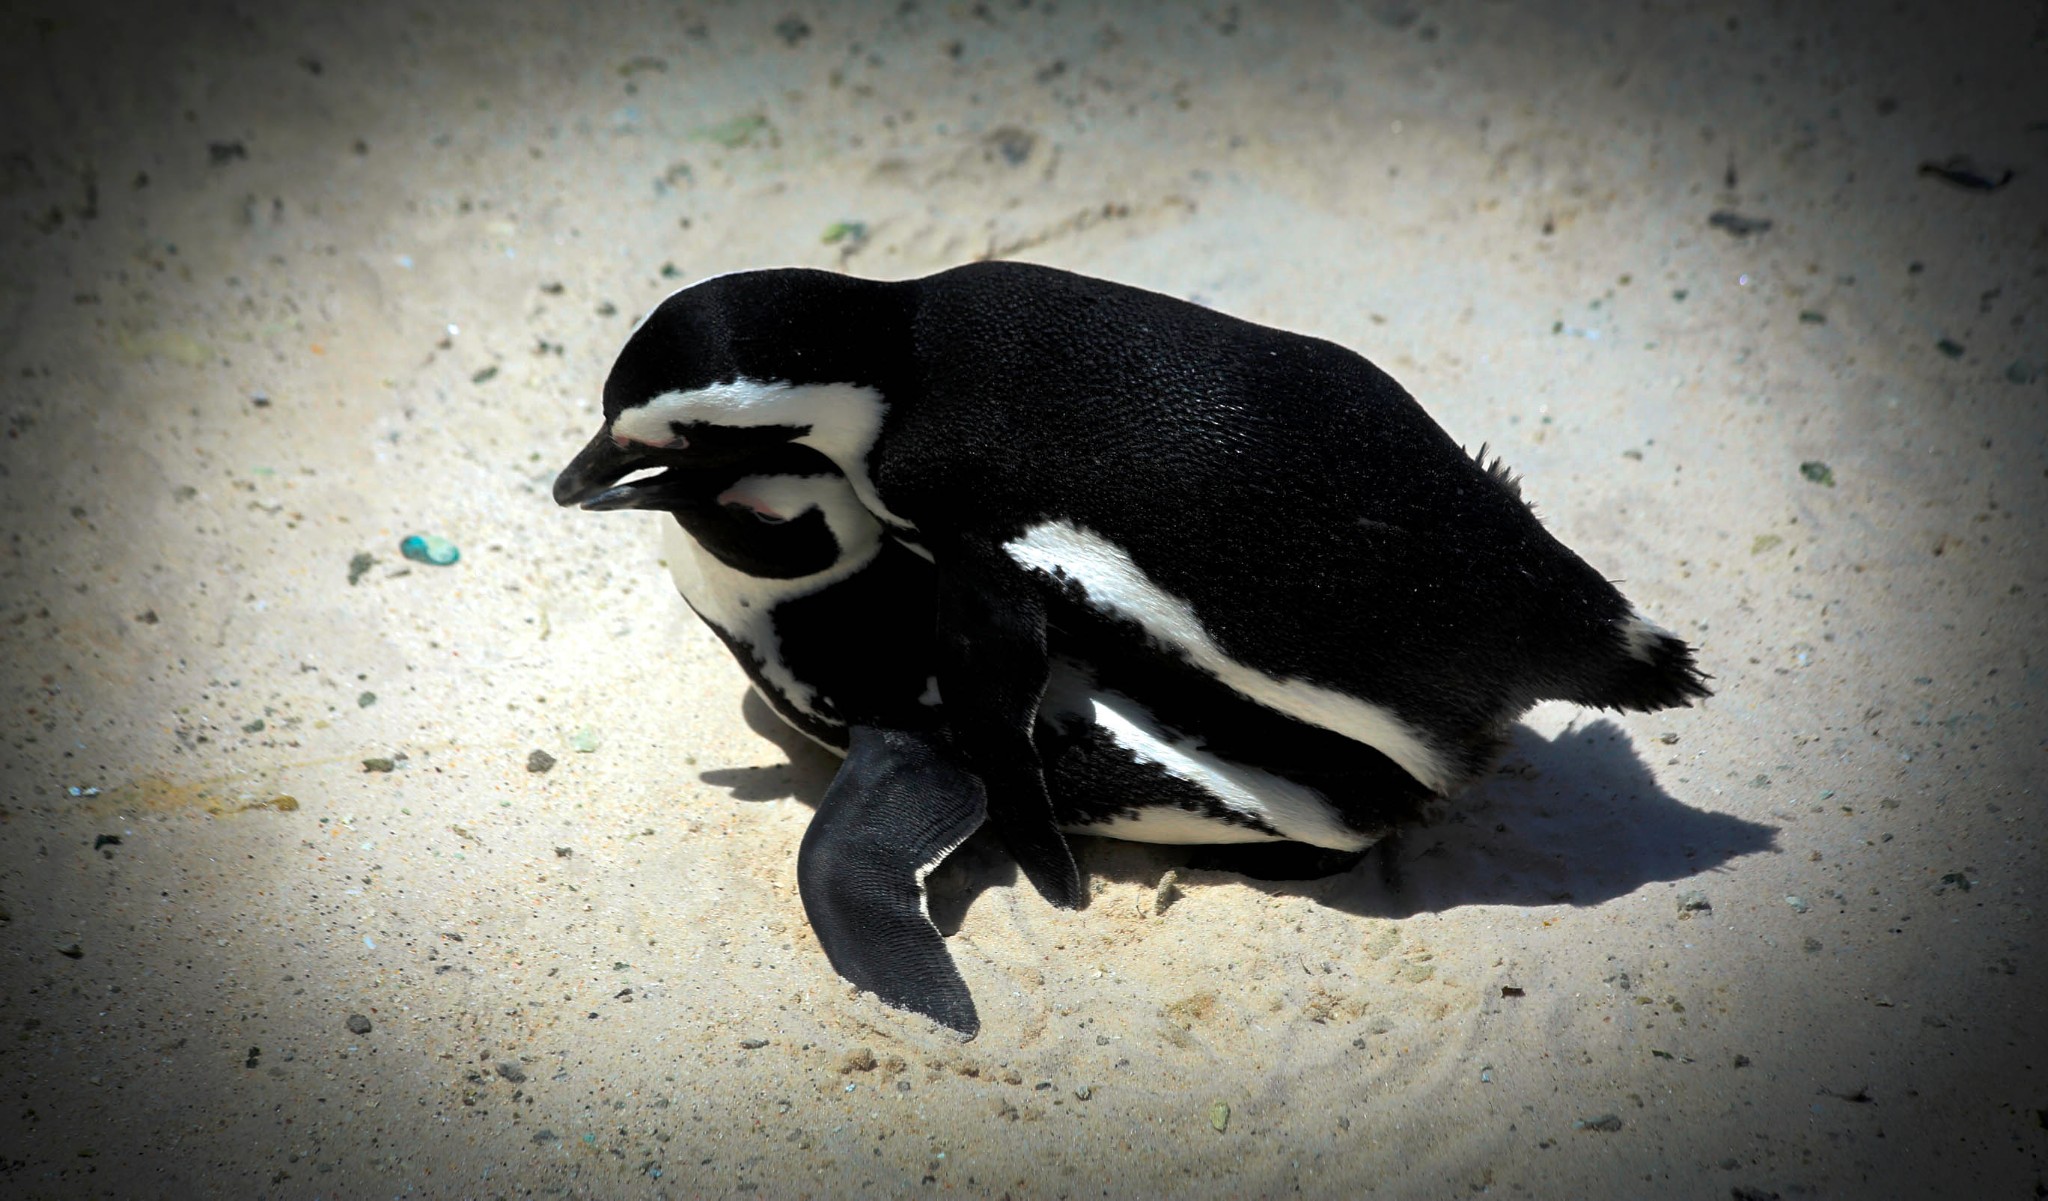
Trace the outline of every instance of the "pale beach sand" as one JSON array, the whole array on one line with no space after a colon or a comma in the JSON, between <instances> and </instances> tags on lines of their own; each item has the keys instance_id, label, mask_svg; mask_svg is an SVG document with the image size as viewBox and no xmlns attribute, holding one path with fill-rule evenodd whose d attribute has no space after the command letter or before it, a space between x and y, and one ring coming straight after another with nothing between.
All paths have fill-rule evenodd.
<instances>
[{"instance_id":1,"label":"pale beach sand","mask_svg":"<svg viewBox=\"0 0 2048 1201\"><path fill-rule=\"evenodd\" d=\"M2034 1195L2048 1174L2041 993L2041 787L2047 766L2048 18L2017 5L1513 4L634 4L574 15L550 5L5 5L0 180L0 484L8 535L0 570L0 1192L12 1197L1425 1196L1750 1198ZM595 427L601 378L633 320L674 287L731 268L798 263L901 278L993 254L1105 275L1353 346L1398 377L1457 439L1501 451L1554 531L1699 650L1719 694L1701 708L1625 718L1552 705L1531 714L1499 772L1348 875L1291 886L1187 869L1185 852L1082 840L1091 907L1052 911L981 838L934 876L934 907L985 1019L972 1043L849 993L810 937L795 890L794 851L835 761L777 728L660 569L654 516L558 511L548 482ZM1918 170L1959 153L2012 182L1974 191ZM455 566L408 563L398 540L419 531L459 545Z\"/></svg>"}]
</instances>

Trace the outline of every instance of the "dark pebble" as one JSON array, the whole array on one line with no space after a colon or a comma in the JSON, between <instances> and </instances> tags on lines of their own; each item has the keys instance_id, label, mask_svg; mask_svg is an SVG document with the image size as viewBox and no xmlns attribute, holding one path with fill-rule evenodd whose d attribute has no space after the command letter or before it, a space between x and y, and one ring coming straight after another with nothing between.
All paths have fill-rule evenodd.
<instances>
[{"instance_id":1,"label":"dark pebble","mask_svg":"<svg viewBox=\"0 0 2048 1201\"><path fill-rule=\"evenodd\" d=\"M1938 178L1956 187L1973 191L1992 191L2007 185L2015 176L2014 170L2008 167L1991 167L1978 164L1966 155L1954 155L1941 162L1923 162L1919 168L1919 174Z\"/></svg>"},{"instance_id":2,"label":"dark pebble","mask_svg":"<svg viewBox=\"0 0 2048 1201\"><path fill-rule=\"evenodd\" d=\"M216 166L248 158L245 145L239 141L218 141L208 143L209 162Z\"/></svg>"},{"instance_id":3,"label":"dark pebble","mask_svg":"<svg viewBox=\"0 0 2048 1201\"><path fill-rule=\"evenodd\" d=\"M352 1033L360 1035L369 1033L373 1027L372 1022L364 1015L357 1013L348 1015L345 1023L348 1030Z\"/></svg>"},{"instance_id":4,"label":"dark pebble","mask_svg":"<svg viewBox=\"0 0 2048 1201\"><path fill-rule=\"evenodd\" d=\"M1774 222L1767 218L1744 216L1729 210L1717 210L1708 217L1709 227L1723 230L1732 236L1740 238L1769 230Z\"/></svg>"},{"instance_id":5,"label":"dark pebble","mask_svg":"<svg viewBox=\"0 0 2048 1201\"><path fill-rule=\"evenodd\" d=\"M749 1038L740 1040L739 1045L743 1050L752 1050L764 1047L769 1044L769 1040L762 1038Z\"/></svg>"},{"instance_id":6,"label":"dark pebble","mask_svg":"<svg viewBox=\"0 0 2048 1201\"><path fill-rule=\"evenodd\" d=\"M1623 1120L1616 1114L1610 1113L1594 1118L1577 1120L1574 1124L1575 1129L1608 1133L1620 1131L1624 1126Z\"/></svg>"},{"instance_id":7,"label":"dark pebble","mask_svg":"<svg viewBox=\"0 0 2048 1201\"><path fill-rule=\"evenodd\" d=\"M83 952L81 947L78 943L74 942L57 948L58 953L73 960L82 958Z\"/></svg>"},{"instance_id":8,"label":"dark pebble","mask_svg":"<svg viewBox=\"0 0 2048 1201\"><path fill-rule=\"evenodd\" d=\"M499 372L499 368L494 364L480 369L472 374L472 384L482 384L495 378Z\"/></svg>"},{"instance_id":9,"label":"dark pebble","mask_svg":"<svg viewBox=\"0 0 2048 1201\"><path fill-rule=\"evenodd\" d=\"M360 708L365 708L369 707L377 702L377 696L374 692L368 691L364 691L358 695L357 702Z\"/></svg>"},{"instance_id":10,"label":"dark pebble","mask_svg":"<svg viewBox=\"0 0 2048 1201\"><path fill-rule=\"evenodd\" d=\"M122 845L122 839L119 835L102 834L96 836L93 849L97 850L104 846L117 846Z\"/></svg>"},{"instance_id":11,"label":"dark pebble","mask_svg":"<svg viewBox=\"0 0 2048 1201\"><path fill-rule=\"evenodd\" d=\"M1966 348L1961 344L1949 338L1943 337L1936 344L1937 349L1945 356L1952 359L1959 359L1965 354Z\"/></svg>"},{"instance_id":12,"label":"dark pebble","mask_svg":"<svg viewBox=\"0 0 2048 1201\"><path fill-rule=\"evenodd\" d=\"M778 37L788 46L795 46L811 35L812 27L799 16L790 15L775 23L774 30Z\"/></svg>"},{"instance_id":13,"label":"dark pebble","mask_svg":"<svg viewBox=\"0 0 2048 1201\"><path fill-rule=\"evenodd\" d=\"M359 552L351 557L348 570L348 583L353 586L357 584L362 576L368 572L375 562L374 558L366 552Z\"/></svg>"},{"instance_id":14,"label":"dark pebble","mask_svg":"<svg viewBox=\"0 0 2048 1201\"><path fill-rule=\"evenodd\" d=\"M557 1140L558 1136L550 1129L545 1128L536 1132L530 1139L531 1143L539 1144Z\"/></svg>"},{"instance_id":15,"label":"dark pebble","mask_svg":"<svg viewBox=\"0 0 2048 1201\"><path fill-rule=\"evenodd\" d=\"M395 770L395 763L393 759L388 757L372 757L362 760L364 772L373 772L388 773Z\"/></svg>"},{"instance_id":16,"label":"dark pebble","mask_svg":"<svg viewBox=\"0 0 2048 1201\"><path fill-rule=\"evenodd\" d=\"M509 1082L516 1084L525 1082L527 1077L521 1065L517 1061L500 1061L495 1069L498 1076Z\"/></svg>"},{"instance_id":17,"label":"dark pebble","mask_svg":"<svg viewBox=\"0 0 2048 1201\"><path fill-rule=\"evenodd\" d=\"M526 763L526 769L532 773L544 773L550 770L557 762L555 758L544 750L536 749L530 753Z\"/></svg>"},{"instance_id":18,"label":"dark pebble","mask_svg":"<svg viewBox=\"0 0 2048 1201\"><path fill-rule=\"evenodd\" d=\"M1801 475L1810 482L1831 487L1835 485L1834 475L1829 465L1822 461L1805 461L1800 464L1799 469Z\"/></svg>"}]
</instances>

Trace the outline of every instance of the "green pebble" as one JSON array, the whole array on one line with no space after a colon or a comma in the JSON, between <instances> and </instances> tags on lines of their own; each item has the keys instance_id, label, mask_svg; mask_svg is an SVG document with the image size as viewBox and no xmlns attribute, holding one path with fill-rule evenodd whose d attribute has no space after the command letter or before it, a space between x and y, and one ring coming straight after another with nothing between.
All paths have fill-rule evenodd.
<instances>
[{"instance_id":1,"label":"green pebble","mask_svg":"<svg viewBox=\"0 0 2048 1201\"><path fill-rule=\"evenodd\" d=\"M404 557L412 561L439 566L451 565L458 561L460 554L458 547L452 542L437 535L413 534L400 542L400 550Z\"/></svg>"},{"instance_id":2,"label":"green pebble","mask_svg":"<svg viewBox=\"0 0 2048 1201\"><path fill-rule=\"evenodd\" d=\"M1807 461L1801 463L1799 469L1801 475L1810 482L1831 487L1835 485L1834 475L1829 465L1821 461Z\"/></svg>"},{"instance_id":3,"label":"green pebble","mask_svg":"<svg viewBox=\"0 0 2048 1201\"><path fill-rule=\"evenodd\" d=\"M570 743L573 749L580 753L592 753L599 747L599 738L596 732L587 726L576 730L570 735Z\"/></svg>"},{"instance_id":4,"label":"green pebble","mask_svg":"<svg viewBox=\"0 0 2048 1201\"><path fill-rule=\"evenodd\" d=\"M1230 1116L1230 1107L1226 1102L1219 1100L1211 1103L1208 1110L1209 1122L1216 1131L1220 1133L1224 1132L1227 1128Z\"/></svg>"},{"instance_id":5,"label":"green pebble","mask_svg":"<svg viewBox=\"0 0 2048 1201\"><path fill-rule=\"evenodd\" d=\"M368 691L361 692L357 700L360 708L366 708L377 703L378 697L374 692Z\"/></svg>"}]
</instances>

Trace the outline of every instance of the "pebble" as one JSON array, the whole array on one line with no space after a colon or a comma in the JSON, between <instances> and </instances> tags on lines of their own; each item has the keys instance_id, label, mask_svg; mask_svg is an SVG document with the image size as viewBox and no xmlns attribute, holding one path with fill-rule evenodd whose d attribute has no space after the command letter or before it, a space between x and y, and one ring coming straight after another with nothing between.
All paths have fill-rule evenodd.
<instances>
[{"instance_id":1,"label":"pebble","mask_svg":"<svg viewBox=\"0 0 2048 1201\"><path fill-rule=\"evenodd\" d=\"M455 564L460 556L459 548L452 542L437 535L412 534L400 542L400 552L409 560L431 565L443 566Z\"/></svg>"},{"instance_id":2,"label":"pebble","mask_svg":"<svg viewBox=\"0 0 2048 1201\"><path fill-rule=\"evenodd\" d=\"M498 1076L509 1082L516 1084L525 1082L527 1078L522 1066L516 1061L506 1060L496 1064L495 1069Z\"/></svg>"},{"instance_id":3,"label":"pebble","mask_svg":"<svg viewBox=\"0 0 2048 1201\"><path fill-rule=\"evenodd\" d=\"M1810 482L1830 487L1836 486L1834 476L1829 464L1821 461L1805 461L1800 464L1799 469L1801 475Z\"/></svg>"},{"instance_id":4,"label":"pebble","mask_svg":"<svg viewBox=\"0 0 2048 1201\"><path fill-rule=\"evenodd\" d=\"M367 772L389 773L395 770L395 763L393 759L388 757L370 757L362 760L363 770Z\"/></svg>"},{"instance_id":5,"label":"pebble","mask_svg":"<svg viewBox=\"0 0 2048 1201\"><path fill-rule=\"evenodd\" d=\"M364 691L359 694L357 701L359 708L366 708L375 704L378 698L376 693L369 691Z\"/></svg>"},{"instance_id":6,"label":"pebble","mask_svg":"<svg viewBox=\"0 0 2048 1201\"><path fill-rule=\"evenodd\" d=\"M351 586L356 585L375 563L375 558L366 552L359 552L351 557L348 569L348 582Z\"/></svg>"},{"instance_id":7,"label":"pebble","mask_svg":"<svg viewBox=\"0 0 2048 1201\"><path fill-rule=\"evenodd\" d=\"M876 1057L870 1048L864 1046L855 1049L843 1056L838 1066L841 1075L857 1071L865 1072L874 1070L877 1065Z\"/></svg>"},{"instance_id":8,"label":"pebble","mask_svg":"<svg viewBox=\"0 0 2048 1201\"><path fill-rule=\"evenodd\" d=\"M1218 1100L1212 1102L1208 1108L1208 1117L1210 1125L1219 1133L1225 1132L1229 1122L1231 1110L1229 1105L1225 1101Z\"/></svg>"},{"instance_id":9,"label":"pebble","mask_svg":"<svg viewBox=\"0 0 2048 1201\"><path fill-rule=\"evenodd\" d=\"M577 753L592 753L598 749L599 743L599 737L596 731L588 727L580 727L570 735L570 744Z\"/></svg>"},{"instance_id":10,"label":"pebble","mask_svg":"<svg viewBox=\"0 0 2048 1201\"><path fill-rule=\"evenodd\" d=\"M532 773L545 773L556 765L556 759L546 751L539 749L535 749L530 752L526 762L526 770Z\"/></svg>"},{"instance_id":11,"label":"pebble","mask_svg":"<svg viewBox=\"0 0 2048 1201\"><path fill-rule=\"evenodd\" d=\"M1787 895L1784 902L1797 913L1803 914L1809 911L1811 904L1802 897L1795 895Z\"/></svg>"},{"instance_id":12,"label":"pebble","mask_svg":"<svg viewBox=\"0 0 2048 1201\"><path fill-rule=\"evenodd\" d=\"M1712 906L1706 894L1700 890L1689 890L1679 894L1677 898L1679 912L1683 915L1694 912L1711 911Z\"/></svg>"},{"instance_id":13,"label":"pebble","mask_svg":"<svg viewBox=\"0 0 2048 1201\"><path fill-rule=\"evenodd\" d=\"M1937 341L1936 348L1945 356L1951 359L1959 359L1966 353L1966 347L1950 338L1944 337Z\"/></svg>"},{"instance_id":14,"label":"pebble","mask_svg":"<svg viewBox=\"0 0 2048 1201\"><path fill-rule=\"evenodd\" d=\"M359 1013L352 1013L346 1017L346 1028L352 1033L360 1035L369 1033L373 1028L373 1024L366 1016Z\"/></svg>"},{"instance_id":15,"label":"pebble","mask_svg":"<svg viewBox=\"0 0 2048 1201\"><path fill-rule=\"evenodd\" d=\"M746 1038L739 1041L740 1048L744 1050L752 1050L759 1049L768 1045L770 1040L763 1038Z\"/></svg>"},{"instance_id":16,"label":"pebble","mask_svg":"<svg viewBox=\"0 0 2048 1201\"><path fill-rule=\"evenodd\" d=\"M1729 210L1717 210L1708 217L1709 227L1723 230L1734 237L1740 238L1770 230L1773 222L1767 218L1744 216Z\"/></svg>"},{"instance_id":17,"label":"pebble","mask_svg":"<svg viewBox=\"0 0 2048 1201\"><path fill-rule=\"evenodd\" d=\"M1152 905L1154 916L1163 915L1181 895L1178 885L1179 876L1177 870L1168 870L1162 876L1155 890Z\"/></svg>"},{"instance_id":18,"label":"pebble","mask_svg":"<svg viewBox=\"0 0 2048 1201\"><path fill-rule=\"evenodd\" d=\"M1574 1129L1609 1133L1620 1131L1624 1126L1623 1120L1616 1114L1609 1113L1595 1118L1576 1120L1573 1125Z\"/></svg>"}]
</instances>

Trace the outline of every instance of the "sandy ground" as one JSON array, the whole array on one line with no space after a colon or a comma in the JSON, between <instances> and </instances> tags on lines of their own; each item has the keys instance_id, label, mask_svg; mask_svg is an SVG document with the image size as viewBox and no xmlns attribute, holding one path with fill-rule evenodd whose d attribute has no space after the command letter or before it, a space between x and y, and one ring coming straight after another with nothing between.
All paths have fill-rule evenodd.
<instances>
[{"instance_id":1,"label":"sandy ground","mask_svg":"<svg viewBox=\"0 0 2048 1201\"><path fill-rule=\"evenodd\" d=\"M646 4L575 15L549 5L4 5L0 339L5 409L0 898L0 1190L13 1197L1505 1195L1711 1197L2033 1196L2048 1170L2038 905L2044 692L2048 32L2041 8L1865 5L1381 3L1286 8L939 2L863 6ZM1500 773L1402 840L1395 888L1376 865L1303 886L1186 870L1177 851L1082 841L1093 905L1053 912L979 841L935 877L935 906L986 1020L970 1044L849 993L809 937L794 887L794 850L834 763L777 731L659 570L653 517L559 512L546 484L593 428L601 376L635 316L678 284L729 268L794 263L905 277L985 255L1029 258L1151 287L1357 347L1406 383L1457 438L1502 449L1556 533L1699 646L1720 694L1703 708L1621 719L1559 707L1532 713ZM2018 178L1977 192L1916 170L1958 152ZM397 542L417 531L456 541L456 566L409 564ZM1155 913L1161 876L1180 865L1179 900Z\"/></svg>"}]
</instances>

